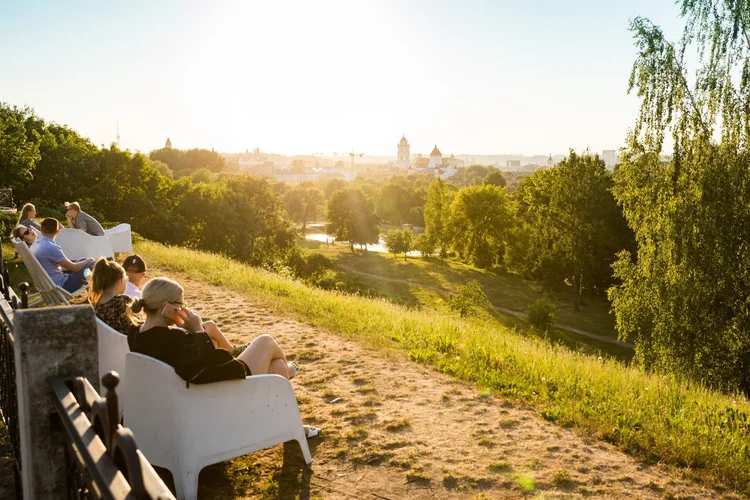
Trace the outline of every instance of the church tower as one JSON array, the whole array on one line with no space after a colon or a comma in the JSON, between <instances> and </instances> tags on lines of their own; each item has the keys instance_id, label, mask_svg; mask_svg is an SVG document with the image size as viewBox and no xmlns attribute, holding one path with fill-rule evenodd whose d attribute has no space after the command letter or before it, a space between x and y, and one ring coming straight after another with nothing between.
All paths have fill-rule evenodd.
<instances>
[{"instance_id":1,"label":"church tower","mask_svg":"<svg viewBox=\"0 0 750 500\"><path fill-rule=\"evenodd\" d=\"M399 169L404 170L408 170L410 163L410 145L403 135L402 138L399 142L397 149L397 165Z\"/></svg>"},{"instance_id":2,"label":"church tower","mask_svg":"<svg viewBox=\"0 0 750 500\"><path fill-rule=\"evenodd\" d=\"M439 150L436 145L435 146L431 153L430 152L430 157L429 168L437 168L441 166L442 162L442 154Z\"/></svg>"}]
</instances>

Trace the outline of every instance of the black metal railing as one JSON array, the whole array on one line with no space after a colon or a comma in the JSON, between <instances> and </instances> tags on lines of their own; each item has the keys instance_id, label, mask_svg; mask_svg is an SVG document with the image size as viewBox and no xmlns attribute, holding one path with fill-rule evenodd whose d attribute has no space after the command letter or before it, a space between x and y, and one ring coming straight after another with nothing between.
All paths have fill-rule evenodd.
<instances>
[{"instance_id":1,"label":"black metal railing","mask_svg":"<svg viewBox=\"0 0 750 500\"><path fill-rule=\"evenodd\" d=\"M25 308L28 303L27 291L29 286L25 283L20 284L21 294L20 300L9 286L8 273L2 258L2 245L0 245L0 418L7 434L14 466L15 498L22 498L21 475L21 454L17 390L15 367L13 327L12 319L13 311L20 308Z\"/></svg>"},{"instance_id":2,"label":"black metal railing","mask_svg":"<svg viewBox=\"0 0 750 500\"><path fill-rule=\"evenodd\" d=\"M101 398L88 380L82 377L69 378L51 377L49 381L54 395L54 402L66 443L65 447L66 467L69 499L88 499L93 498L118 499L175 499L138 449L132 431L119 424L119 403L115 389L120 380L117 372L110 372L102 378L102 385L107 389L106 398Z\"/></svg>"}]
</instances>

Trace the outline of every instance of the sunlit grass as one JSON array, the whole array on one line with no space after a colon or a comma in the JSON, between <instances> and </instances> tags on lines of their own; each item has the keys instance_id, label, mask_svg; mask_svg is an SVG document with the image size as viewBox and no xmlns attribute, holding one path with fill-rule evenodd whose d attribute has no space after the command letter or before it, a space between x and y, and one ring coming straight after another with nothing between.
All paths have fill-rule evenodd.
<instances>
[{"instance_id":1,"label":"sunlit grass","mask_svg":"<svg viewBox=\"0 0 750 500\"><path fill-rule=\"evenodd\" d=\"M403 280L416 284L428 286L447 292L457 292L459 287L474 279L480 282L493 305L516 311L525 312L530 303L544 296L548 296L558 309L558 322L599 335L616 338L613 316L609 312L610 306L605 297L587 297L583 313L574 311L572 297L572 289L563 286L559 292L544 292L541 285L511 273L479 269L458 261L448 259L412 257L405 261L402 254L397 260L390 254L351 252L346 244L328 245L304 239L302 246L334 259L342 267L389 278ZM442 299L433 292L420 291L415 287L407 287L394 283L380 282L359 276L347 276L345 272L339 272L342 281L362 282L363 287L385 292L406 304L415 305L420 303L439 308Z\"/></svg>"},{"instance_id":2,"label":"sunlit grass","mask_svg":"<svg viewBox=\"0 0 750 500\"><path fill-rule=\"evenodd\" d=\"M653 375L610 359L600 359L519 335L511 329L493 326L480 319L463 320L440 312L414 310L386 301L315 289L271 273L249 267L221 256L142 241L136 248L150 266L241 292L267 308L391 352L408 354L411 359L493 390L497 394L533 403L544 418L565 426L573 425L648 460L665 462L704 472L730 486L747 491L750 484L750 404L744 399L726 396L673 378Z\"/></svg>"}]
</instances>

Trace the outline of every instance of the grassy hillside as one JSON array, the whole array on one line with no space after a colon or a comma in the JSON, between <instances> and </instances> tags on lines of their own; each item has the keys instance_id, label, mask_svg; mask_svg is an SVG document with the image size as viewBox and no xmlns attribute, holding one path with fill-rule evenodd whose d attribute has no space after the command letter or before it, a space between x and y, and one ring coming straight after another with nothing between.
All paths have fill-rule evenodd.
<instances>
[{"instance_id":1,"label":"grassy hillside","mask_svg":"<svg viewBox=\"0 0 750 500\"><path fill-rule=\"evenodd\" d=\"M436 258L409 257L406 261L401 254L396 260L391 254L351 252L346 244L327 245L316 241L305 240L303 246L332 258L344 269L352 269L393 279L403 280L454 293L463 285L473 279L479 281L493 305L525 313L528 304L543 296L549 296L558 309L558 321L563 324L599 335L615 338L614 318L609 312L610 306L606 298L599 296L586 297L584 309L580 312L573 311L572 288L562 285L560 290L546 293L539 284L511 273L497 272L480 269L452 260L443 260ZM378 283L367 278L346 276L342 271L342 279L358 279L375 289L386 286L389 294L406 305L417 306L423 304L436 305L434 294L417 294L411 287L399 287L394 284Z\"/></svg>"},{"instance_id":2,"label":"grassy hillside","mask_svg":"<svg viewBox=\"0 0 750 500\"><path fill-rule=\"evenodd\" d=\"M750 492L750 404L743 398L724 395L667 377L648 374L614 360L589 356L520 335L514 329L491 324L481 318L463 320L441 312L416 310L386 301L314 289L271 273L249 267L221 256L142 241L136 249L151 266L183 274L208 283L241 292L268 308L365 343L431 366L437 370L470 380L498 394L533 404L543 418L567 426L575 426L647 460L665 462L685 467L745 492Z\"/></svg>"}]
</instances>

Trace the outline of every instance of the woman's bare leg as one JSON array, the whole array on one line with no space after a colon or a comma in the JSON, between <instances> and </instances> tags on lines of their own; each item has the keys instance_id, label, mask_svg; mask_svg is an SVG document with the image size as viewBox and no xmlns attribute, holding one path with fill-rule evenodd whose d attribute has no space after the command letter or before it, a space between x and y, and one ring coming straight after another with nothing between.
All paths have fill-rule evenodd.
<instances>
[{"instance_id":1,"label":"woman's bare leg","mask_svg":"<svg viewBox=\"0 0 750 500\"><path fill-rule=\"evenodd\" d=\"M225 350L232 351L234 347L226 338L216 324L212 321L207 321L202 324L204 329L211 339L214 344L214 346Z\"/></svg>"},{"instance_id":2,"label":"woman's bare leg","mask_svg":"<svg viewBox=\"0 0 750 500\"><path fill-rule=\"evenodd\" d=\"M285 367L287 363L285 355L282 349L270 335L264 334L253 340L250 344L237 358L242 361L249 367L252 374L257 375L271 373L271 364L276 360L280 360ZM288 369L285 376L283 371L279 374L288 378ZM278 363L273 366L277 367ZM281 371L277 368L274 369Z\"/></svg>"}]
</instances>

